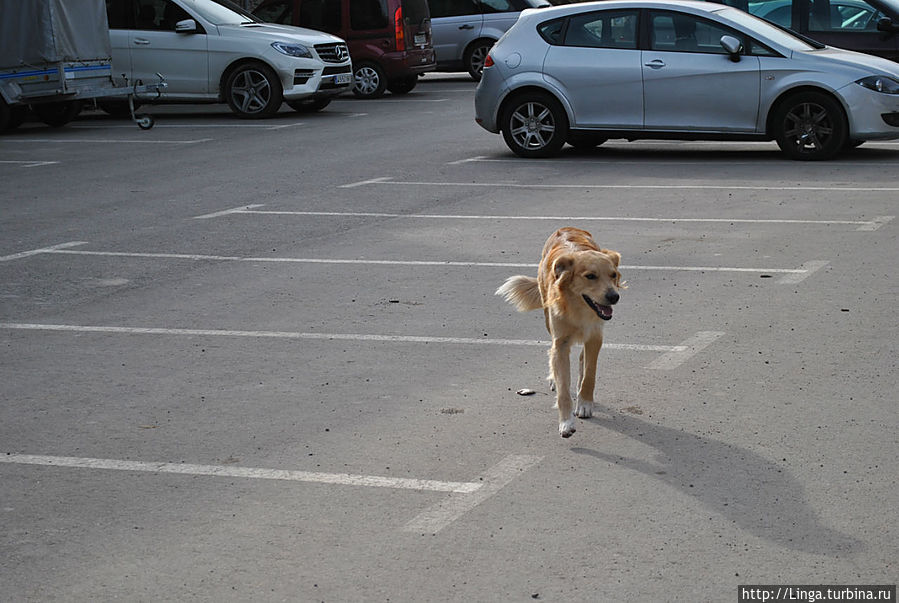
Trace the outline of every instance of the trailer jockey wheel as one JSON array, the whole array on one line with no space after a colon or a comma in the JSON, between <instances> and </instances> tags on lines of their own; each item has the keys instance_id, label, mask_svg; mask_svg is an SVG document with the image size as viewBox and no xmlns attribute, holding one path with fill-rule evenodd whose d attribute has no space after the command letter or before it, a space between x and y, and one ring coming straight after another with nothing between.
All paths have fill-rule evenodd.
<instances>
[{"instance_id":1,"label":"trailer jockey wheel","mask_svg":"<svg viewBox=\"0 0 899 603\"><path fill-rule=\"evenodd\" d=\"M144 114L142 115L135 116L135 121L139 127L143 130L149 130L155 125L155 121L153 117L149 115Z\"/></svg>"}]
</instances>

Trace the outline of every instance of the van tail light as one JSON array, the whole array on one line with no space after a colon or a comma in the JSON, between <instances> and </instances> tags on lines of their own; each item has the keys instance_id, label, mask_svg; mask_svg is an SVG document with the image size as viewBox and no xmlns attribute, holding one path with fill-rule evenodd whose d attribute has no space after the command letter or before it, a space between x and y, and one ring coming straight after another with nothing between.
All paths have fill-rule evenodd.
<instances>
[{"instance_id":1,"label":"van tail light","mask_svg":"<svg viewBox=\"0 0 899 603\"><path fill-rule=\"evenodd\" d=\"M402 6L395 10L395 29L396 51L405 51L405 30L403 20Z\"/></svg>"},{"instance_id":2,"label":"van tail light","mask_svg":"<svg viewBox=\"0 0 899 603\"><path fill-rule=\"evenodd\" d=\"M494 62L491 55L489 54L488 54L485 59L484 64L484 68L491 67L494 65Z\"/></svg>"}]
</instances>

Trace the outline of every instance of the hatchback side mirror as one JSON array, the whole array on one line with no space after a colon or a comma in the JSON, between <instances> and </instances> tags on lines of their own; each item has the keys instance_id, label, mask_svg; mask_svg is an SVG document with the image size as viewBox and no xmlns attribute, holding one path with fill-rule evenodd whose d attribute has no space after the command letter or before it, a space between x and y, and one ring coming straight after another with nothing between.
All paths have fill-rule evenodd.
<instances>
[{"instance_id":1,"label":"hatchback side mirror","mask_svg":"<svg viewBox=\"0 0 899 603\"><path fill-rule=\"evenodd\" d=\"M896 33L899 29L890 17L885 16L879 19L876 26L877 30L890 33Z\"/></svg>"},{"instance_id":2,"label":"hatchback side mirror","mask_svg":"<svg viewBox=\"0 0 899 603\"><path fill-rule=\"evenodd\" d=\"M743 46L740 40L733 36L725 35L720 38L720 44L730 56L730 59L734 62L740 62L740 55L743 49Z\"/></svg>"},{"instance_id":3,"label":"hatchback side mirror","mask_svg":"<svg viewBox=\"0 0 899 603\"><path fill-rule=\"evenodd\" d=\"M187 19L177 22L175 25L175 32L180 33L197 33L197 25L195 20L191 19Z\"/></svg>"}]
</instances>

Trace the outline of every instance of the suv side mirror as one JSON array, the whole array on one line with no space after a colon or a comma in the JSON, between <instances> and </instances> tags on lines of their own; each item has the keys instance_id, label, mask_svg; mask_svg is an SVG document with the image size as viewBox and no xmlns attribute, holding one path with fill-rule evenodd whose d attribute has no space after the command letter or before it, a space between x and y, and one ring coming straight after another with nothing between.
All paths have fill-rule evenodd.
<instances>
[{"instance_id":1,"label":"suv side mirror","mask_svg":"<svg viewBox=\"0 0 899 603\"><path fill-rule=\"evenodd\" d=\"M175 32L180 33L197 33L197 25L195 20L191 19L187 19L177 22L175 25Z\"/></svg>"},{"instance_id":2,"label":"suv side mirror","mask_svg":"<svg viewBox=\"0 0 899 603\"><path fill-rule=\"evenodd\" d=\"M740 55L743 49L743 46L740 40L733 36L725 35L720 38L720 44L730 56L730 59L734 62L740 62Z\"/></svg>"}]
</instances>

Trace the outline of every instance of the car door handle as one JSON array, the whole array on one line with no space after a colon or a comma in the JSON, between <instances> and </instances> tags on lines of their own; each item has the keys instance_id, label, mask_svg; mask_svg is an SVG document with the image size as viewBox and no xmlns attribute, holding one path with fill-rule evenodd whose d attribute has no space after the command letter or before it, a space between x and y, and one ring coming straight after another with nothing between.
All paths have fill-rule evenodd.
<instances>
[{"instance_id":1,"label":"car door handle","mask_svg":"<svg viewBox=\"0 0 899 603\"><path fill-rule=\"evenodd\" d=\"M150 43L149 39L135 38L133 42L138 45L149 45Z\"/></svg>"},{"instance_id":2,"label":"car door handle","mask_svg":"<svg viewBox=\"0 0 899 603\"><path fill-rule=\"evenodd\" d=\"M469 24L464 24L457 29L462 30L469 30L474 29L474 26Z\"/></svg>"},{"instance_id":3,"label":"car door handle","mask_svg":"<svg viewBox=\"0 0 899 603\"><path fill-rule=\"evenodd\" d=\"M651 61L644 64L646 66L654 69L658 69L663 67L666 65L665 62L660 59L655 59Z\"/></svg>"}]
</instances>

